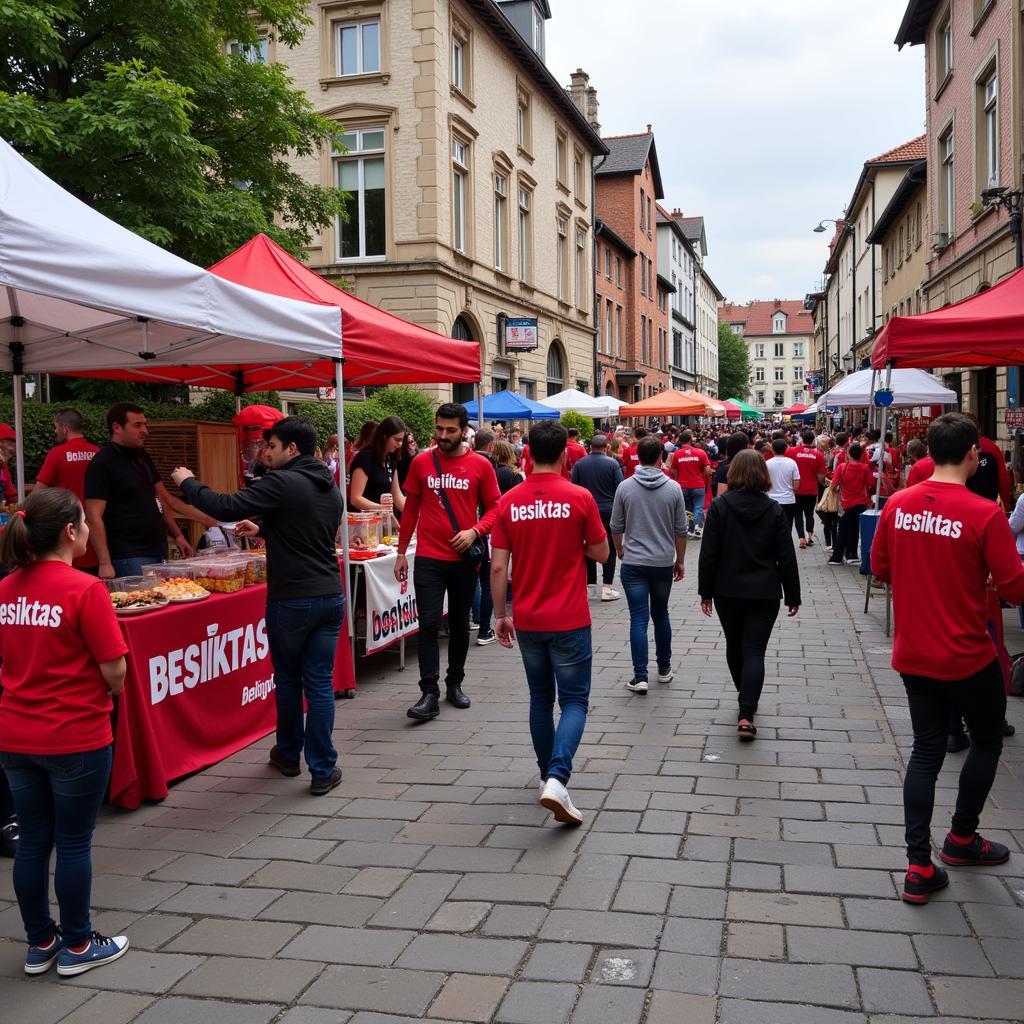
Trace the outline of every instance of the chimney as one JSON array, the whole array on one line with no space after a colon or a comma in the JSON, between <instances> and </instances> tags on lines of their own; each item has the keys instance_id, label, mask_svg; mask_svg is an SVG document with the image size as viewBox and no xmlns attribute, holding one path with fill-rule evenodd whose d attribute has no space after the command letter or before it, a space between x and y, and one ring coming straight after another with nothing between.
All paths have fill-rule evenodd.
<instances>
[{"instance_id":1,"label":"chimney","mask_svg":"<svg viewBox=\"0 0 1024 1024\"><path fill-rule=\"evenodd\" d=\"M599 103L597 96L597 89L590 85L587 89L587 101L586 116L588 121L596 134L600 135L601 131L601 126L598 120Z\"/></svg>"},{"instance_id":2,"label":"chimney","mask_svg":"<svg viewBox=\"0 0 1024 1024\"><path fill-rule=\"evenodd\" d=\"M583 69L578 68L570 76L571 84L568 90L570 98L582 115L587 117L587 99L589 76Z\"/></svg>"},{"instance_id":3,"label":"chimney","mask_svg":"<svg viewBox=\"0 0 1024 1024\"><path fill-rule=\"evenodd\" d=\"M680 220L684 218L683 212L678 207L673 209L671 215L673 219Z\"/></svg>"},{"instance_id":4,"label":"chimney","mask_svg":"<svg viewBox=\"0 0 1024 1024\"><path fill-rule=\"evenodd\" d=\"M780 309L783 302L779 299L777 297L774 301L774 308L776 309Z\"/></svg>"},{"instance_id":5,"label":"chimney","mask_svg":"<svg viewBox=\"0 0 1024 1024\"><path fill-rule=\"evenodd\" d=\"M649 123L646 126L646 130L647 134L651 134L652 132L652 125L653 124Z\"/></svg>"}]
</instances>

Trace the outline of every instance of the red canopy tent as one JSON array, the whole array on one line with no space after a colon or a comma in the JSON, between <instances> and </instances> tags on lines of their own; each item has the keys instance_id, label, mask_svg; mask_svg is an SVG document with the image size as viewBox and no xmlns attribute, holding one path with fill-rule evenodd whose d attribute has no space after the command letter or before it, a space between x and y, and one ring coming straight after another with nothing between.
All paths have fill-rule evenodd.
<instances>
[{"instance_id":1,"label":"red canopy tent","mask_svg":"<svg viewBox=\"0 0 1024 1024\"><path fill-rule=\"evenodd\" d=\"M877 369L890 365L895 368L930 368L936 366L1004 366L1024 363L1024 271L1018 270L992 288L945 308L912 316L891 318L879 334L871 356L872 366Z\"/></svg>"},{"instance_id":2,"label":"red canopy tent","mask_svg":"<svg viewBox=\"0 0 1024 1024\"><path fill-rule=\"evenodd\" d=\"M725 410L726 417L731 420L736 419L740 419L742 415L742 411L740 407L724 399L721 403Z\"/></svg>"},{"instance_id":3,"label":"red canopy tent","mask_svg":"<svg viewBox=\"0 0 1024 1024\"><path fill-rule=\"evenodd\" d=\"M803 403L796 403L785 409L783 409L781 415L788 416L792 416L802 414L808 407L808 405Z\"/></svg>"}]
</instances>

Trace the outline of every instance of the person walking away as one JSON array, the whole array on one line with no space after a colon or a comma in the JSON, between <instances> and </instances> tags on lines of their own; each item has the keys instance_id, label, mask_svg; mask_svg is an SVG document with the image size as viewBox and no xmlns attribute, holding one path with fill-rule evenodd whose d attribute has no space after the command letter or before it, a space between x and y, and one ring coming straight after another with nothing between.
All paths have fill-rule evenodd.
<instances>
[{"instance_id":1,"label":"person walking away","mask_svg":"<svg viewBox=\"0 0 1024 1024\"><path fill-rule=\"evenodd\" d=\"M650 432L644 426L637 426L633 432L633 440L623 449L623 464L624 478L627 479L632 476L639 464L637 449L640 440L647 436Z\"/></svg>"},{"instance_id":2,"label":"person walking away","mask_svg":"<svg viewBox=\"0 0 1024 1024\"><path fill-rule=\"evenodd\" d=\"M462 687L469 644L469 615L481 557L467 558L489 532L500 494L494 469L487 459L469 449L463 439L469 423L465 406L447 402L438 408L435 420L435 448L415 456L406 481L406 503L401 523L395 577L400 583L408 579L407 551L414 529L418 535L413 579L419 617L417 644L421 697L406 713L419 722L439 716L440 657L438 639L447 594L449 632L446 701L461 710L471 704Z\"/></svg>"},{"instance_id":3,"label":"person walking away","mask_svg":"<svg viewBox=\"0 0 1024 1024\"><path fill-rule=\"evenodd\" d=\"M587 592L585 557L603 563L610 550L596 501L588 491L561 478L568 432L556 421L542 421L531 428L529 438L536 462L534 473L522 484L504 495L499 502L494 523L491 585L497 635L502 645L511 648L517 635L530 694L529 725L540 776L540 803L551 811L557 821L578 826L583 820L568 791L573 761L584 731L589 702L592 666L591 622ZM508 615L506 581L511 557L514 595L513 616ZM552 715L556 696L562 713L556 729Z\"/></svg>"},{"instance_id":4,"label":"person walking away","mask_svg":"<svg viewBox=\"0 0 1024 1024\"><path fill-rule=\"evenodd\" d=\"M670 468L670 474L679 484L682 489L686 509L691 519L690 537L701 537L704 510L706 481L711 475L710 462L706 453L693 445L693 434L689 431L684 431L680 437L681 444L672 457Z\"/></svg>"},{"instance_id":5,"label":"person walking away","mask_svg":"<svg viewBox=\"0 0 1024 1024\"><path fill-rule=\"evenodd\" d=\"M800 480L796 488L796 517L806 534L806 546L814 546L814 514L819 495L819 489L825 484L825 460L823 454L815 445L813 430L805 429L800 436L800 444L787 450L786 455L796 463L800 471ZM798 535L803 537L803 532L798 528Z\"/></svg>"},{"instance_id":6,"label":"person walking away","mask_svg":"<svg viewBox=\"0 0 1024 1024\"><path fill-rule=\"evenodd\" d=\"M582 487L592 495L597 505L606 532L610 533L609 526L616 490L624 479L621 467L608 453L608 440L605 434L597 433L591 439L591 452L575 464L570 475L571 482ZM613 587L616 559L616 554L613 548L602 566L602 580L601 601L619 600L620 595ZM592 559L587 559L587 586L597 588L597 563Z\"/></svg>"},{"instance_id":7,"label":"person walking away","mask_svg":"<svg viewBox=\"0 0 1024 1024\"><path fill-rule=\"evenodd\" d=\"M714 496L717 497L727 492L728 488L727 479L728 470L732 459L740 452L750 447L750 440L746 433L738 431L730 435L725 443L724 449L727 456L719 462L715 470L712 482L714 491Z\"/></svg>"},{"instance_id":8,"label":"person walking away","mask_svg":"<svg viewBox=\"0 0 1024 1024\"><path fill-rule=\"evenodd\" d=\"M476 623L471 628L479 630L476 641L478 646L486 646L495 642L497 638L491 626L493 607L490 595L490 556L489 549L485 549L484 557L480 560L478 579L474 592L471 611ZM494 469L497 479L498 469L494 453L499 442L494 432L484 429L476 431L473 441L473 450L488 460ZM499 493L503 492L499 478ZM480 508L478 514L484 511Z\"/></svg>"},{"instance_id":9,"label":"person walking away","mask_svg":"<svg viewBox=\"0 0 1024 1024\"><path fill-rule=\"evenodd\" d=\"M342 775L332 737L335 716L333 666L345 601L336 548L336 538L343 510L342 496L326 465L315 458L316 430L305 417L291 416L280 420L266 431L267 449L272 471L235 494L218 494L196 479L188 468L178 467L172 477L192 504L221 521L235 521L238 536L261 536L266 540L268 570L266 624L274 675L277 718L275 743L268 760L286 777L298 777L303 753L311 775L310 794L322 796L340 784ZM303 722L303 697L308 709Z\"/></svg>"},{"instance_id":10,"label":"person walking away","mask_svg":"<svg viewBox=\"0 0 1024 1024\"><path fill-rule=\"evenodd\" d=\"M621 560L620 578L625 591L630 613L630 644L634 675L625 687L633 693L648 693L648 621L653 622L654 628L658 683L670 683L673 677L671 644L672 634L668 605L672 584L683 579L688 520L682 492L662 470L663 448L657 438L644 438L638 445L640 468L615 491L610 524L612 542Z\"/></svg>"},{"instance_id":11,"label":"person walking away","mask_svg":"<svg viewBox=\"0 0 1024 1024\"><path fill-rule=\"evenodd\" d=\"M768 497L771 480L763 457L754 450L739 452L730 463L727 493L715 499L710 508L698 564L698 589L703 614L709 617L715 609L726 638L726 658L731 678L738 693L737 737L746 742L755 739L757 730L754 721L764 681L766 647L779 612L780 594L790 617L797 615L801 602L800 581L790 522L780 505Z\"/></svg>"},{"instance_id":12,"label":"person walking away","mask_svg":"<svg viewBox=\"0 0 1024 1024\"><path fill-rule=\"evenodd\" d=\"M13 572L0 583L0 650L3 690L0 700L0 765L10 785L21 828L12 881L28 942L24 970L28 974L43 974L56 962L58 975L74 976L121 958L130 946L126 936L107 937L94 930L90 919L92 835L109 779L112 760L112 696L121 692L126 672L126 646L104 583L71 567L73 559L85 554L90 531L79 499L67 489L51 487L32 494L0 535L0 559ZM50 915L49 861L56 847L55 887L60 915L59 926Z\"/></svg>"},{"instance_id":13,"label":"person walking away","mask_svg":"<svg viewBox=\"0 0 1024 1024\"><path fill-rule=\"evenodd\" d=\"M971 493L965 485L979 464L979 432L967 416L951 413L938 417L928 429L928 446L936 467L931 479L893 495L884 507L872 546L872 573L892 586L895 626L892 667L901 674L907 695L913 731L913 747L904 782L904 811L908 864L901 898L920 905L949 883L944 869L932 863L930 837L936 781L944 760L947 725L952 711L965 717L969 728L970 748L960 774L955 813L939 855L943 863L958 867L1002 864L1010 857L1007 846L984 839L976 830L995 776L1002 747L1006 698L1002 672L987 624L989 579L1001 597L1012 604L1024 600L1024 572L1011 530L995 503Z\"/></svg>"},{"instance_id":14,"label":"person walking away","mask_svg":"<svg viewBox=\"0 0 1024 1024\"><path fill-rule=\"evenodd\" d=\"M798 464L786 454L790 449L784 439L777 439L772 442L773 458L766 463L771 481L771 487L768 493L769 497L780 504L790 524L791 531L795 524L801 550L806 546L802 519L797 519L796 488L802 481Z\"/></svg>"},{"instance_id":15,"label":"person walking away","mask_svg":"<svg viewBox=\"0 0 1024 1024\"><path fill-rule=\"evenodd\" d=\"M849 448L843 461L839 464L832 481L831 486L839 490L841 514L836 532L836 541L828 565L858 564L859 517L868 507L871 499L868 488L872 469L862 458L862 447L855 442Z\"/></svg>"}]
</instances>

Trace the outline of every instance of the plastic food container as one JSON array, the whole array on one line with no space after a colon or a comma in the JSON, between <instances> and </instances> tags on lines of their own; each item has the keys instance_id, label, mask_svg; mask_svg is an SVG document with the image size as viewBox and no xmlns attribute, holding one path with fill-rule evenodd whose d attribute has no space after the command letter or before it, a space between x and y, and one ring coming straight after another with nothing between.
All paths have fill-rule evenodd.
<instances>
[{"instance_id":1,"label":"plastic food container","mask_svg":"<svg viewBox=\"0 0 1024 1024\"><path fill-rule=\"evenodd\" d=\"M170 579L195 579L195 569L190 560L175 560L167 562L157 563L142 566L143 576L149 578L149 585L154 585L155 581Z\"/></svg>"},{"instance_id":2,"label":"plastic food container","mask_svg":"<svg viewBox=\"0 0 1024 1024\"><path fill-rule=\"evenodd\" d=\"M267 568L266 553L263 551L250 551L245 553L245 556L248 560L246 572L246 586L250 586L266 582L267 576Z\"/></svg>"},{"instance_id":3,"label":"plastic food container","mask_svg":"<svg viewBox=\"0 0 1024 1024\"><path fill-rule=\"evenodd\" d=\"M200 559L191 563L195 582L211 593L233 593L243 589L246 581L247 557L229 557Z\"/></svg>"},{"instance_id":4,"label":"plastic food container","mask_svg":"<svg viewBox=\"0 0 1024 1024\"><path fill-rule=\"evenodd\" d=\"M358 512L356 513L348 513L349 543L351 550L373 550L381 545L381 529L383 517L379 513L371 512Z\"/></svg>"}]
</instances>

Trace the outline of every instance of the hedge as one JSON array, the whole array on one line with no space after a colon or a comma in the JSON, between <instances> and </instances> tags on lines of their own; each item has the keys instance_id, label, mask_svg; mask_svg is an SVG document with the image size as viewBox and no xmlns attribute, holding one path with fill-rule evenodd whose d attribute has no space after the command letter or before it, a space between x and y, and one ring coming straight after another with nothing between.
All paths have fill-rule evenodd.
<instances>
[{"instance_id":1,"label":"hedge","mask_svg":"<svg viewBox=\"0 0 1024 1024\"><path fill-rule=\"evenodd\" d=\"M357 436L363 425L369 421L379 422L388 416L399 416L420 443L426 444L434 433L435 405L427 395L413 387L403 386L392 386L376 392L363 402L355 403L344 403L345 429L346 436L351 439ZM317 402L309 402L298 405L298 413L309 418L315 424L321 445L326 444L327 439L336 432L336 407L332 404Z\"/></svg>"},{"instance_id":2,"label":"hedge","mask_svg":"<svg viewBox=\"0 0 1024 1024\"><path fill-rule=\"evenodd\" d=\"M567 428L576 428L580 433L581 441L588 443L595 432L594 419L574 411L567 411L562 413L560 418L562 425Z\"/></svg>"}]
</instances>

